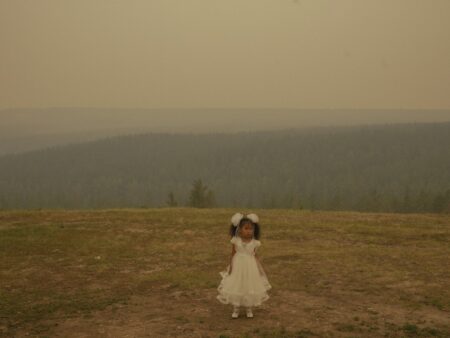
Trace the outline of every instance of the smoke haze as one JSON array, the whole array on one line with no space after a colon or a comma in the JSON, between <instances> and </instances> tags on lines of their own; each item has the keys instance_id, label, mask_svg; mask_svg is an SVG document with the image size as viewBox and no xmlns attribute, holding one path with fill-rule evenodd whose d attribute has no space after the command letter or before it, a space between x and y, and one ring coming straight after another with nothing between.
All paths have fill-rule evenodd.
<instances>
[{"instance_id":1,"label":"smoke haze","mask_svg":"<svg viewBox=\"0 0 450 338\"><path fill-rule=\"evenodd\" d=\"M20 108L76 107L125 108L202 108L389 109L450 109L450 4L449 0L382 0L378 1L326 0L278 1L272 0L196 0L184 1L170 0L134 1L90 0L65 1L53 0L27 1L0 1L0 109Z\"/></svg>"}]
</instances>

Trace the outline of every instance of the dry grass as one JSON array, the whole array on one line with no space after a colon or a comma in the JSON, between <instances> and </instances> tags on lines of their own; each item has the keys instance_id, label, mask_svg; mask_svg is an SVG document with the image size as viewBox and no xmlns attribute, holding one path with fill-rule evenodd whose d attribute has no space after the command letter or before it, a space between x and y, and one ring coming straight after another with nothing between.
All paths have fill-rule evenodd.
<instances>
[{"instance_id":1,"label":"dry grass","mask_svg":"<svg viewBox=\"0 0 450 338\"><path fill-rule=\"evenodd\" d=\"M0 211L0 336L79 337L116 336L255 337L298 337L327 336L360 337L449 336L450 280L448 265L450 254L450 216L433 214L392 214L282 210L238 210L242 212L257 212L262 221L262 246L259 253L273 288L269 301L255 311L255 318L231 320L230 309L215 299L221 271L228 263L230 251L227 222L236 209L161 208L152 209Z\"/></svg>"}]
</instances>

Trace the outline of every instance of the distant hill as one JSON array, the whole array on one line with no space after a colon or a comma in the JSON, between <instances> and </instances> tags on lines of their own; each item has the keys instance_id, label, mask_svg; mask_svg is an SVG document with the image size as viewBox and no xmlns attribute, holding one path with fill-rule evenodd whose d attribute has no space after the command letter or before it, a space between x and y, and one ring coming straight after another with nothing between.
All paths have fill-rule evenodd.
<instances>
[{"instance_id":1,"label":"distant hill","mask_svg":"<svg viewBox=\"0 0 450 338\"><path fill-rule=\"evenodd\" d=\"M153 133L112 137L101 140L52 148L20 154L11 154L0 157L0 208L32 208L47 207L86 208L164 206L170 191L179 205L186 205L193 180L200 179L214 192L218 206L229 207L240 206L270 208L296 208L369 211L436 212L446 211L450 200L450 123L431 123L427 124L408 124L279 130L281 131L192 134Z\"/></svg>"},{"instance_id":2,"label":"distant hill","mask_svg":"<svg viewBox=\"0 0 450 338\"><path fill-rule=\"evenodd\" d=\"M0 154L24 152L53 146L90 141L107 137L134 133L155 132L186 133L228 132L274 130L323 126L336 126L368 124L378 124L436 122L450 122L450 110L383 110L277 109L221 109L213 108L191 109L127 109L73 108L46 108L44 109L18 109L0 110Z\"/></svg>"}]
</instances>

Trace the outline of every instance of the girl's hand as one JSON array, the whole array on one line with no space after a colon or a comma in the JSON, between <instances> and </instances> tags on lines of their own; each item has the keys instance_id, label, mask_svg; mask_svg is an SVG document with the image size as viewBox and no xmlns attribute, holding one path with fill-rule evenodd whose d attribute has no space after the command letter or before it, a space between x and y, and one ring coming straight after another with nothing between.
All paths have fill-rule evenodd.
<instances>
[{"instance_id":1,"label":"girl's hand","mask_svg":"<svg viewBox=\"0 0 450 338\"><path fill-rule=\"evenodd\" d=\"M232 251L230 261L229 267L230 266L229 270L229 274L231 274L232 268L232 263L233 257L236 252L236 250L234 244L232 244Z\"/></svg>"}]
</instances>

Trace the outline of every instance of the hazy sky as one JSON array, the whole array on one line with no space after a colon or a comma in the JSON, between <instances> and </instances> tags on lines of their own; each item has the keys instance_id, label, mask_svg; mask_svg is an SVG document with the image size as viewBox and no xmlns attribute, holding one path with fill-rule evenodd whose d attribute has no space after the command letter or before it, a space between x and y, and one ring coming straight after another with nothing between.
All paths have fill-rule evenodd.
<instances>
[{"instance_id":1,"label":"hazy sky","mask_svg":"<svg viewBox=\"0 0 450 338\"><path fill-rule=\"evenodd\" d=\"M70 106L93 107L133 107L148 108L171 107L269 107L316 108L450 108L450 0L149 0L0 0L0 108Z\"/></svg>"}]
</instances>

